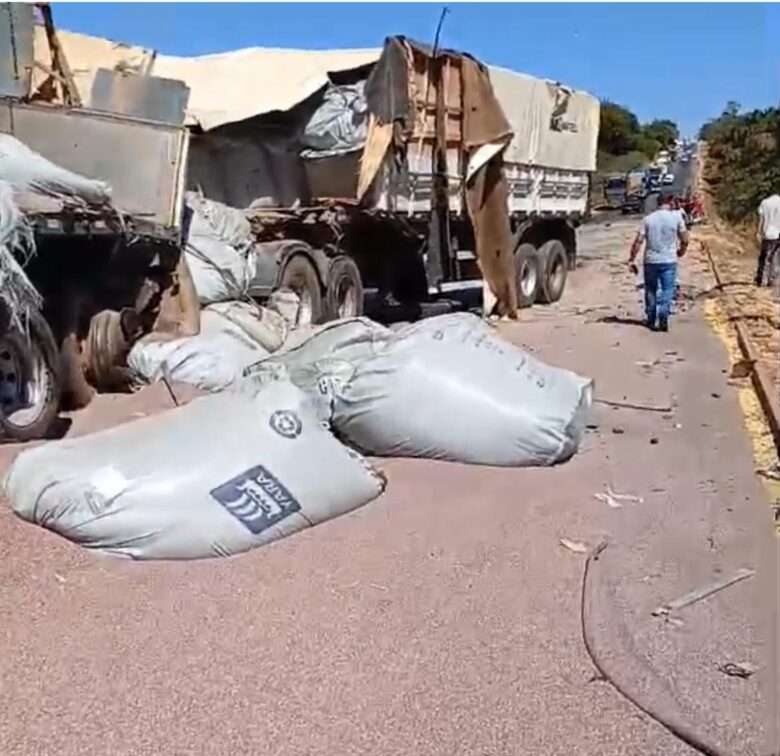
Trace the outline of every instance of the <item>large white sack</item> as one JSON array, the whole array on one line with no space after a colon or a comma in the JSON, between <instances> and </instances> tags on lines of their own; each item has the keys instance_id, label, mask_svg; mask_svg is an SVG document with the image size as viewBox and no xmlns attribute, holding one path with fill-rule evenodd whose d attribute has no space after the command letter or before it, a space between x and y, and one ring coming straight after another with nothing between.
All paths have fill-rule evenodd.
<instances>
[{"instance_id":1,"label":"large white sack","mask_svg":"<svg viewBox=\"0 0 780 756\"><path fill-rule=\"evenodd\" d=\"M358 317L339 320L316 326L302 326L291 331L281 349L248 368L243 375L256 381L276 380L279 375L287 376L296 385L303 389L315 401L319 418L331 422L333 396L350 380L359 363L373 356L380 345L387 341L393 332L368 318Z\"/></svg>"},{"instance_id":2,"label":"large white sack","mask_svg":"<svg viewBox=\"0 0 780 756\"><path fill-rule=\"evenodd\" d=\"M90 204L103 205L110 203L111 197L111 190L108 184L102 181L91 179L65 169L48 160L9 134L0 134L0 180L6 181L19 191L31 191L50 196L78 198Z\"/></svg>"},{"instance_id":3,"label":"large white sack","mask_svg":"<svg viewBox=\"0 0 780 756\"><path fill-rule=\"evenodd\" d=\"M566 370L548 366L500 337L492 326L473 315L457 314L430 318L394 333L372 357L358 362L347 381L329 382L327 373L320 378L320 386L331 393L332 424L338 435L364 452L384 456L421 457L484 465L507 466L549 465L566 460L577 451L592 401L593 381Z\"/></svg>"},{"instance_id":4,"label":"large white sack","mask_svg":"<svg viewBox=\"0 0 780 756\"><path fill-rule=\"evenodd\" d=\"M236 326L226 326L222 318L216 323L207 315L201 322L202 332L195 336L163 341L148 337L135 343L128 356L127 363L135 378L142 383L152 383L164 379L190 384L207 391L216 392L231 388L240 382L245 369L269 353Z\"/></svg>"},{"instance_id":5,"label":"large white sack","mask_svg":"<svg viewBox=\"0 0 780 756\"><path fill-rule=\"evenodd\" d=\"M291 329L284 317L272 310L251 302L230 301L210 304L201 311L201 329L209 333L215 330L233 329L251 339L268 352L275 352L283 346Z\"/></svg>"},{"instance_id":6,"label":"large white sack","mask_svg":"<svg viewBox=\"0 0 780 756\"><path fill-rule=\"evenodd\" d=\"M56 442L21 453L4 479L4 491L17 515L93 550L140 559L189 559L237 554L355 509L382 493L385 480L360 456L342 445L318 422L305 395L288 382L276 382L250 392L224 393L197 399L186 406L74 440Z\"/></svg>"},{"instance_id":7,"label":"large white sack","mask_svg":"<svg viewBox=\"0 0 780 756\"><path fill-rule=\"evenodd\" d=\"M284 318L277 313L253 303L237 302L227 302L208 305L200 313L201 331L198 335L171 340L160 340L152 335L138 341L129 352L127 362L135 378L142 383L153 383L164 378L193 385L201 389L214 392L233 387L241 381L245 369L264 358L283 345L288 335L289 327Z\"/></svg>"},{"instance_id":8,"label":"large white sack","mask_svg":"<svg viewBox=\"0 0 780 756\"><path fill-rule=\"evenodd\" d=\"M206 199L194 193L187 193L186 202L192 213L185 250L186 258L200 302L204 304L242 299L246 296L249 285L256 272L256 258L250 225L243 212L218 202Z\"/></svg>"}]
</instances>

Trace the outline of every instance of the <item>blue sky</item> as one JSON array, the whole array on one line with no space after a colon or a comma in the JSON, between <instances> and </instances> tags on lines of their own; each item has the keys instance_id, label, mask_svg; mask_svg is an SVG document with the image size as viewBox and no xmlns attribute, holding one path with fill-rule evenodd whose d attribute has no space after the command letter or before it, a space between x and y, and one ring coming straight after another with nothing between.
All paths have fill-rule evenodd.
<instances>
[{"instance_id":1,"label":"blue sky","mask_svg":"<svg viewBox=\"0 0 780 756\"><path fill-rule=\"evenodd\" d=\"M668 117L677 121L685 133L693 134L705 119L718 114L727 100L735 100L747 108L766 107L780 100L780 68L780 6L753 4L453 4L445 21L441 44L468 51L487 62L561 81L628 106L643 120ZM55 23L62 28L148 46L167 54L195 55L253 46L312 48L379 47L385 35L400 34L430 42L441 10L441 4L144 4L54 4Z\"/></svg>"}]
</instances>

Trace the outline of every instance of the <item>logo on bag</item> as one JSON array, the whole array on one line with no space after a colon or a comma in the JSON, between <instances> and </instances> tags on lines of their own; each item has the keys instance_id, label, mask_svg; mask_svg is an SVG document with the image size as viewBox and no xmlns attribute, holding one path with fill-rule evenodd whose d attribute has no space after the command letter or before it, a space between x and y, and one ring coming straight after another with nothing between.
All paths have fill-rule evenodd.
<instances>
[{"instance_id":1,"label":"logo on bag","mask_svg":"<svg viewBox=\"0 0 780 756\"><path fill-rule=\"evenodd\" d=\"M302 428L302 424L297 414L289 410L278 410L271 415L269 423L271 428L280 435L286 438L293 439L300 435Z\"/></svg>"},{"instance_id":2,"label":"logo on bag","mask_svg":"<svg viewBox=\"0 0 780 756\"><path fill-rule=\"evenodd\" d=\"M294 513L299 512L301 508L299 503L284 485L263 466L257 466L250 469L210 491L210 495L253 534L258 534Z\"/></svg>"}]
</instances>

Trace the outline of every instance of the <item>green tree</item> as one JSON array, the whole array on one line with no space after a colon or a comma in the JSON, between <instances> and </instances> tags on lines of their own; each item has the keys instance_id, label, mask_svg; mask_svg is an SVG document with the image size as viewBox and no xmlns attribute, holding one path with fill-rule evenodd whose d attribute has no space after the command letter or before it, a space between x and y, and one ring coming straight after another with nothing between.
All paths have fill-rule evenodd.
<instances>
[{"instance_id":1,"label":"green tree","mask_svg":"<svg viewBox=\"0 0 780 756\"><path fill-rule=\"evenodd\" d=\"M653 160L657 154L665 145L657 139L651 137L644 133L640 133L635 139L635 149L647 156L648 160Z\"/></svg>"},{"instance_id":2,"label":"green tree","mask_svg":"<svg viewBox=\"0 0 780 756\"><path fill-rule=\"evenodd\" d=\"M658 119L642 126L642 133L645 138L658 142L662 148L668 148L673 145L679 137L679 130L676 123L667 119Z\"/></svg>"},{"instance_id":3,"label":"green tree","mask_svg":"<svg viewBox=\"0 0 780 756\"><path fill-rule=\"evenodd\" d=\"M762 198L780 190L780 108L771 108L740 114L740 105L729 101L720 116L705 123L699 135L708 142L708 159L706 179L711 188L718 211L727 221L740 222L755 216L755 211Z\"/></svg>"},{"instance_id":4,"label":"green tree","mask_svg":"<svg viewBox=\"0 0 780 756\"><path fill-rule=\"evenodd\" d=\"M599 140L599 148L607 153L615 155L623 155L633 149L639 130L639 123L637 118L629 109L606 100L601 102Z\"/></svg>"}]
</instances>

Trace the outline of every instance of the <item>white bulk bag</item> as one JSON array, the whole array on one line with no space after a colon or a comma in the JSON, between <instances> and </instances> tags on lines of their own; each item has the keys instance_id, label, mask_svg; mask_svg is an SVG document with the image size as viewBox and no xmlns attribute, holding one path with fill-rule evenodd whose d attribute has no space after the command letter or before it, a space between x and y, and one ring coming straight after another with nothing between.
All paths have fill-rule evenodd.
<instances>
[{"instance_id":1,"label":"white bulk bag","mask_svg":"<svg viewBox=\"0 0 780 756\"><path fill-rule=\"evenodd\" d=\"M212 331L203 330L199 335L165 341L147 337L136 342L128 355L127 364L138 383L152 383L166 378L170 380L189 384L210 392L222 391L238 384L245 369L268 353L237 327L219 323L220 328Z\"/></svg>"},{"instance_id":2,"label":"white bulk bag","mask_svg":"<svg viewBox=\"0 0 780 756\"><path fill-rule=\"evenodd\" d=\"M30 191L49 196L75 198L89 204L101 206L109 204L111 200L111 188L107 183L85 177L61 167L45 158L11 135L0 133L0 180L10 183L16 191Z\"/></svg>"},{"instance_id":3,"label":"white bulk bag","mask_svg":"<svg viewBox=\"0 0 780 756\"><path fill-rule=\"evenodd\" d=\"M358 364L374 355L378 347L389 339L392 332L383 326L363 317L338 320L316 326L303 326L292 330L281 349L244 371L245 377L258 381L276 380L279 375L287 376L296 385L305 391L316 403L318 415L322 420L330 422L332 414L332 398L341 386L350 380Z\"/></svg>"},{"instance_id":4,"label":"white bulk bag","mask_svg":"<svg viewBox=\"0 0 780 756\"><path fill-rule=\"evenodd\" d=\"M500 337L493 327L473 315L457 314L430 318L394 333L373 356L356 363L348 381L329 382L327 372L320 377L320 384L331 392L332 424L338 435L364 452L375 455L421 457L484 465L509 466L549 465L566 460L577 451L592 401L593 381L568 371L546 365Z\"/></svg>"},{"instance_id":5,"label":"white bulk bag","mask_svg":"<svg viewBox=\"0 0 780 756\"><path fill-rule=\"evenodd\" d=\"M381 494L386 482L361 456L343 446L318 422L305 395L288 382L274 382L261 389L203 397L170 411L76 439L56 442L22 452L14 462L2 486L17 515L93 550L139 559L187 559L233 555L264 544L357 508Z\"/></svg>"},{"instance_id":6,"label":"white bulk bag","mask_svg":"<svg viewBox=\"0 0 780 756\"><path fill-rule=\"evenodd\" d=\"M210 304L201 311L201 331L207 333L218 331L231 330L248 337L266 352L271 353L281 348L288 336L290 328L286 320L276 312L252 302L230 301Z\"/></svg>"},{"instance_id":7,"label":"white bulk bag","mask_svg":"<svg viewBox=\"0 0 780 756\"><path fill-rule=\"evenodd\" d=\"M191 213L188 235L185 247L187 263L201 304L241 299L246 296L249 285L256 272L256 258L250 224L242 211L212 200L205 199L194 193L188 193L186 200Z\"/></svg>"}]
</instances>

